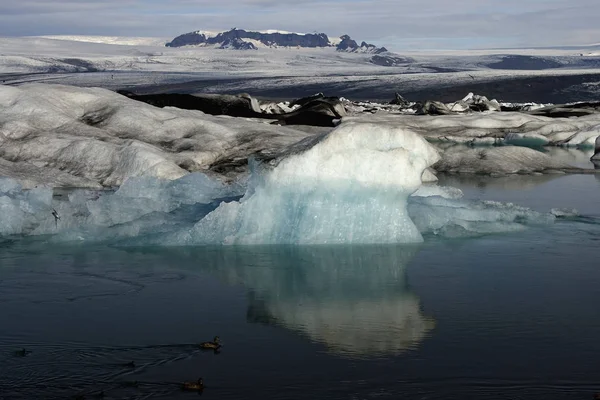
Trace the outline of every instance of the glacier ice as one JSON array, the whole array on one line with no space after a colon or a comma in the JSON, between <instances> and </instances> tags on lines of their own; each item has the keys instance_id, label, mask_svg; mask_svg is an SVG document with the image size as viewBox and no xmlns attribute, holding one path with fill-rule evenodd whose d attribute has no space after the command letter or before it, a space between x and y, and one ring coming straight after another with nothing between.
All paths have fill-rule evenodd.
<instances>
[{"instance_id":1,"label":"glacier ice","mask_svg":"<svg viewBox=\"0 0 600 400\"><path fill-rule=\"evenodd\" d=\"M541 172L549 170L561 170L575 168L568 164L552 158L546 154L526 147L512 146L477 148L472 148L464 146L452 146L444 151L442 160L435 165L436 170L440 172L496 175L507 174Z\"/></svg>"},{"instance_id":2,"label":"glacier ice","mask_svg":"<svg viewBox=\"0 0 600 400\"><path fill-rule=\"evenodd\" d=\"M351 123L345 123L309 150L286 158L273 170L264 172L241 201L224 203L197 223L193 229L172 235L167 241L174 244L253 244L400 243L421 242L423 233L447 236L463 236L519 230L529 225L552 223L553 215L539 213L510 204L487 202L464 201L460 189L421 184L422 171L437 160L438 156L433 148L414 133L391 125Z\"/></svg>"},{"instance_id":3,"label":"glacier ice","mask_svg":"<svg viewBox=\"0 0 600 400\"><path fill-rule=\"evenodd\" d=\"M265 173L262 179L241 202L223 203L214 211L198 222L192 230L173 239L179 243L251 244L399 243L419 242L423 239L406 212L406 198L420 187L423 171L437 161L439 157L435 149L418 135L404 129L384 125L347 123L334 130L324 139L303 153L290 156L279 163L276 168Z\"/></svg>"},{"instance_id":4,"label":"glacier ice","mask_svg":"<svg viewBox=\"0 0 600 400\"><path fill-rule=\"evenodd\" d=\"M47 188L37 188L23 192L20 185L15 180L7 178L0 177L0 235L4 236L13 235L27 234L43 219L42 215L44 211L48 211L48 215L51 215L52 190Z\"/></svg>"},{"instance_id":5,"label":"glacier ice","mask_svg":"<svg viewBox=\"0 0 600 400\"><path fill-rule=\"evenodd\" d=\"M81 88L65 85L28 84L17 87L0 85L0 174L17 179L28 187L43 183L61 187L83 187L94 188L119 186L129 177L148 176L164 179L176 179L195 171L207 171L215 162L244 160L251 154L272 154L312 134L304 131L265 123L249 119L207 115L198 111L155 107L101 88Z\"/></svg>"},{"instance_id":6,"label":"glacier ice","mask_svg":"<svg viewBox=\"0 0 600 400\"><path fill-rule=\"evenodd\" d=\"M543 226L554 222L555 216L550 213L542 213L510 203L503 203L492 201L467 200L458 198L445 198L438 195L433 196L413 196L408 204L408 210L410 217L423 235L434 235L444 237L466 237L505 232L523 231L528 226L538 225Z\"/></svg>"},{"instance_id":7,"label":"glacier ice","mask_svg":"<svg viewBox=\"0 0 600 400\"><path fill-rule=\"evenodd\" d=\"M22 234L31 235L57 234L65 240L102 240L110 237L129 236L137 236L145 232L162 232L161 226L179 230L186 220L193 224L194 218L201 218L202 213L195 212L186 214L184 221L177 215L169 215L177 210L182 214L187 206L191 207L212 202L216 199L240 196L244 191L239 184L225 184L218 180L199 173L193 173L176 180L164 180L151 177L129 178L117 191L79 189L69 193L66 199L55 199L51 188L36 188L24 191L15 180L8 178L0 178L0 234L5 236ZM56 222L52 213L54 209L61 219Z\"/></svg>"},{"instance_id":8,"label":"glacier ice","mask_svg":"<svg viewBox=\"0 0 600 400\"><path fill-rule=\"evenodd\" d=\"M438 152L421 137L406 129L384 124L345 123L302 151L292 152L275 165L250 163L255 170L249 180L230 184L201 173L193 173L172 181L145 176L128 178L117 190L76 189L61 197L53 196L53 189L43 187L24 191L14 179L0 178L0 235L52 235L52 241L106 241L117 244L191 245L196 244L277 244L410 243L423 241L422 235L438 235L446 237L467 236L521 230L527 226L552 223L555 215L536 212L510 204L464 200L459 189L422 183L424 171L439 160ZM60 216L60 221L54 221L53 210Z\"/></svg>"},{"instance_id":9,"label":"glacier ice","mask_svg":"<svg viewBox=\"0 0 600 400\"><path fill-rule=\"evenodd\" d=\"M593 147L596 137L600 136L600 114L592 114L575 118L553 118L518 112L487 112L483 113L460 115L421 116L411 115L389 114L365 115L346 117L346 121L355 120L377 123L395 123L422 135L432 141L446 141L458 143L465 143L474 139L483 140L488 140L490 144L501 144L505 141L523 146L555 145L588 148Z\"/></svg>"}]
</instances>

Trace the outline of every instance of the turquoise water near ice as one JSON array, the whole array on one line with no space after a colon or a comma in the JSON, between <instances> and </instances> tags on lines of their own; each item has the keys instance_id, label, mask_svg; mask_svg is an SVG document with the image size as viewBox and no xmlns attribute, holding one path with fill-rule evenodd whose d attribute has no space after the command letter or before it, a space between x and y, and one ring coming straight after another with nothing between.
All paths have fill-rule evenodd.
<instances>
[{"instance_id":1,"label":"turquoise water near ice","mask_svg":"<svg viewBox=\"0 0 600 400\"><path fill-rule=\"evenodd\" d=\"M188 398L195 395L179 391L179 383L203 377L207 387L202 396L215 399L363 399L386 398L427 399L513 399L518 398L585 399L600 391L600 320L597 307L600 296L600 181L591 175L496 178L442 178L442 184L460 187L468 198L510 201L545 213L552 208L577 208L580 215L518 232L452 240L426 236L424 244L408 246L324 246L132 247L47 244L44 238L4 240L0 248L0 399L64 399L83 394L94 399L103 391L106 398L157 399ZM224 344L220 354L200 351L195 344L219 334ZM30 352L24 358L14 353L23 347ZM137 388L127 384L137 380Z\"/></svg>"}]
</instances>

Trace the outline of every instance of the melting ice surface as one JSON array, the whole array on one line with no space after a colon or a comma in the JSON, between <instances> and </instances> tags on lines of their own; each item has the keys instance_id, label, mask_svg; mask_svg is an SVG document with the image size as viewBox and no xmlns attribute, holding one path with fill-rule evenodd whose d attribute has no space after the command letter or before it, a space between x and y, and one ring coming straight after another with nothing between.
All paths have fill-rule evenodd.
<instances>
[{"instance_id":1,"label":"melting ice surface","mask_svg":"<svg viewBox=\"0 0 600 400\"><path fill-rule=\"evenodd\" d=\"M371 124L345 124L307 151L284 159L274 170L267 172L254 188L241 201L224 204L197 223L189 233L177 237L176 241L189 243L254 244L288 243L301 244L346 243L399 243L418 242L422 240L420 233L408 215L406 204L409 195L419 188L423 171L439 159L436 150L417 134L400 128Z\"/></svg>"},{"instance_id":2,"label":"melting ice surface","mask_svg":"<svg viewBox=\"0 0 600 400\"><path fill-rule=\"evenodd\" d=\"M265 244L410 243L423 241L423 235L464 236L521 230L527 225L551 223L555 217L510 204L463 200L459 189L422 185L421 178L426 169L439 159L437 151L420 136L406 129L380 124L349 123L342 125L308 150L285 158L274 168L256 172L245 191L240 184L226 185L201 173L194 173L173 181L147 177L130 178L116 191L77 190L69 194L67 199L54 199L52 189L40 188L24 191L11 179L0 179L0 235L52 235L52 241L114 241L118 243L173 245L208 244ZM60 215L60 220L54 220L53 209Z\"/></svg>"}]
</instances>

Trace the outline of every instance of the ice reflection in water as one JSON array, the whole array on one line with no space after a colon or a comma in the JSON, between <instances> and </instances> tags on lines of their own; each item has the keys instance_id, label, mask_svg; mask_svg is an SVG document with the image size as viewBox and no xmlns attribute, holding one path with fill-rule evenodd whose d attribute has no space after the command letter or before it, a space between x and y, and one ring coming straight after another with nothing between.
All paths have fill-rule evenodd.
<instances>
[{"instance_id":1,"label":"ice reflection in water","mask_svg":"<svg viewBox=\"0 0 600 400\"><path fill-rule=\"evenodd\" d=\"M240 283L250 291L247 317L248 321L284 327L307 336L313 341L324 344L334 353L347 356L370 357L399 354L407 350L416 348L435 326L433 319L423 314L418 296L411 292L406 275L406 267L418 250L417 246L336 246L332 247L318 246L314 247L297 247L239 248L219 250L221 257L206 257L210 269L230 283ZM259 264L247 262L254 259L260 260Z\"/></svg>"}]
</instances>

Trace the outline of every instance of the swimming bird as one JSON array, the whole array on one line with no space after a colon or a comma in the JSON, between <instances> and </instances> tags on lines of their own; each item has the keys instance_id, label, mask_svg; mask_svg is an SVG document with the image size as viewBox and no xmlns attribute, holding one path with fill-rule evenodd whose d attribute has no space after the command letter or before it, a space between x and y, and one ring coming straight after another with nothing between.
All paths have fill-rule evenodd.
<instances>
[{"instance_id":1,"label":"swimming bird","mask_svg":"<svg viewBox=\"0 0 600 400\"><path fill-rule=\"evenodd\" d=\"M220 338L217 336L215 336L212 342L201 342L199 346L204 349L212 349L216 350L220 348L221 347Z\"/></svg>"},{"instance_id":2,"label":"swimming bird","mask_svg":"<svg viewBox=\"0 0 600 400\"><path fill-rule=\"evenodd\" d=\"M131 368L135 368L136 366L134 361L129 361L131 362L122 364L123 367Z\"/></svg>"},{"instance_id":3,"label":"swimming bird","mask_svg":"<svg viewBox=\"0 0 600 400\"><path fill-rule=\"evenodd\" d=\"M197 378L199 379L195 382L184 382L182 385L182 390L189 391L193 391L202 392L205 387L202 378Z\"/></svg>"},{"instance_id":4,"label":"swimming bird","mask_svg":"<svg viewBox=\"0 0 600 400\"><path fill-rule=\"evenodd\" d=\"M30 352L32 351L27 350L24 348L20 349L22 350L18 350L14 352L14 355L20 357L24 357L32 353Z\"/></svg>"}]
</instances>

